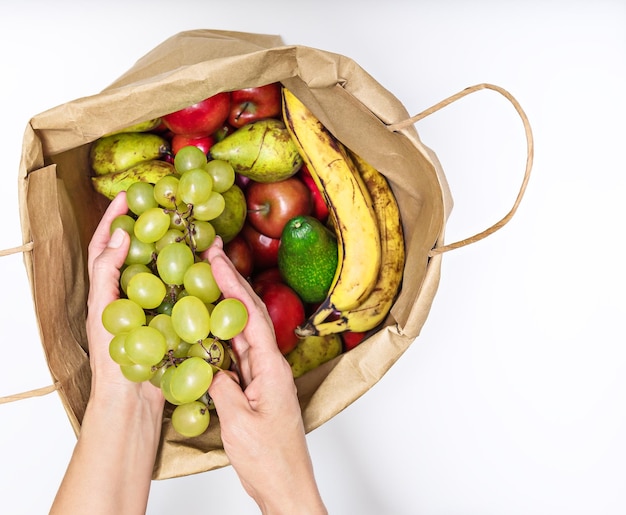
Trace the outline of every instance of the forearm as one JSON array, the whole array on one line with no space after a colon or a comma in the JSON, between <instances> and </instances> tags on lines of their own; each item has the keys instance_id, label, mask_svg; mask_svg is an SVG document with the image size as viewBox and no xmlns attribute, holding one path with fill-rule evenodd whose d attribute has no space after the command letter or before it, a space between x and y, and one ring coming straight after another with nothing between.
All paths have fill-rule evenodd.
<instances>
[{"instance_id":1,"label":"forearm","mask_svg":"<svg viewBox=\"0 0 626 515\"><path fill-rule=\"evenodd\" d=\"M261 492L250 491L252 497L260 508L263 515L289 515L295 513L302 515L327 515L327 511L320 494L312 470L305 466L305 469L291 476L289 480L279 485L275 484L275 488L270 487Z\"/></svg>"},{"instance_id":2,"label":"forearm","mask_svg":"<svg viewBox=\"0 0 626 515\"><path fill-rule=\"evenodd\" d=\"M247 463L242 467L243 471L242 483L245 489L258 505L264 515L289 515L295 513L302 515L326 515L327 511L320 494L315 478L312 461L308 451L303 429L300 422L292 421L298 429L284 431L282 445L278 445L259 450L252 463ZM290 426L289 422L285 420L283 430Z\"/></svg>"},{"instance_id":3,"label":"forearm","mask_svg":"<svg viewBox=\"0 0 626 515\"><path fill-rule=\"evenodd\" d=\"M155 458L160 436L162 411L157 404L135 402L133 398L121 397L108 399L91 399L87 407L79 438L66 473L50 513L55 514L79 513L120 515L145 513Z\"/></svg>"}]
</instances>

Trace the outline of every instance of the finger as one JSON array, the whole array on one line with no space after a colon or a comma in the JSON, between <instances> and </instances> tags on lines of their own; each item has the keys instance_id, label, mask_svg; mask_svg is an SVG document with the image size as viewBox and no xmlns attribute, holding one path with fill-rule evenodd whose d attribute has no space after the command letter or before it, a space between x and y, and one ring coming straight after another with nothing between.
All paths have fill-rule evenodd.
<instances>
[{"instance_id":1,"label":"finger","mask_svg":"<svg viewBox=\"0 0 626 515\"><path fill-rule=\"evenodd\" d=\"M228 424L235 414L239 413L243 413L250 410L249 403L237 379L233 374L226 371L220 371L215 375L209 388L209 394L214 403L219 416L223 423Z\"/></svg>"},{"instance_id":2,"label":"finger","mask_svg":"<svg viewBox=\"0 0 626 515\"><path fill-rule=\"evenodd\" d=\"M249 320L244 331L251 346L256 342L266 343L274 340L273 326L265 305L256 294L249 283L239 274L232 263L220 248L212 247L209 251L209 258L215 279L225 298L236 298L244 304L248 312ZM275 343L273 347L277 348Z\"/></svg>"},{"instance_id":3,"label":"finger","mask_svg":"<svg viewBox=\"0 0 626 515\"><path fill-rule=\"evenodd\" d=\"M232 297L239 298L243 302L245 297L248 300L250 305L245 307L265 309L265 305L260 299L250 284L237 270L232 262L225 253L221 245L213 245L207 251L207 258L213 268L217 267L217 272L214 272L215 279L225 297Z\"/></svg>"},{"instance_id":4,"label":"finger","mask_svg":"<svg viewBox=\"0 0 626 515\"><path fill-rule=\"evenodd\" d=\"M117 216L128 213L128 207L126 201L126 192L121 192L110 203L102 217L91 239L88 250L88 273L91 274L93 262L102 252L106 247L111 237L110 230L112 222Z\"/></svg>"},{"instance_id":5,"label":"finger","mask_svg":"<svg viewBox=\"0 0 626 515\"><path fill-rule=\"evenodd\" d=\"M105 306L113 300L119 297L119 285L120 269L124 262L127 254L130 243L130 236L122 229L118 228L114 232L103 251L97 256L93 260L88 301L90 313L99 317Z\"/></svg>"}]
</instances>

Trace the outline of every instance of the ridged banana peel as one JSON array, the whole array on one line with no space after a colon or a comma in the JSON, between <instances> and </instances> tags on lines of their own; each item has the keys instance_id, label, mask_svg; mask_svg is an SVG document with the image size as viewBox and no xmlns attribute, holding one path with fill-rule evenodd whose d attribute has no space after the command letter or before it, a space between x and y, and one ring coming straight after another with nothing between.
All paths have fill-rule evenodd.
<instances>
[{"instance_id":1,"label":"ridged banana peel","mask_svg":"<svg viewBox=\"0 0 626 515\"><path fill-rule=\"evenodd\" d=\"M325 321L314 316L296 330L301 337L311 334L320 336L347 331L365 332L376 327L386 318L397 295L403 276L405 257L404 235L397 201L385 177L368 163L354 153L350 154L371 194L381 236L382 260L375 286L369 296L358 307L340 312L338 318L329 321Z\"/></svg>"},{"instance_id":2,"label":"ridged banana peel","mask_svg":"<svg viewBox=\"0 0 626 515\"><path fill-rule=\"evenodd\" d=\"M325 197L337 236L339 255L337 270L327 296L310 319L313 326L325 320L331 314L356 308L366 300L376 285L381 263L381 239L378 221L370 193L356 166L345 148L323 125L301 101L287 89L283 87L283 119L313 178Z\"/></svg>"}]
</instances>

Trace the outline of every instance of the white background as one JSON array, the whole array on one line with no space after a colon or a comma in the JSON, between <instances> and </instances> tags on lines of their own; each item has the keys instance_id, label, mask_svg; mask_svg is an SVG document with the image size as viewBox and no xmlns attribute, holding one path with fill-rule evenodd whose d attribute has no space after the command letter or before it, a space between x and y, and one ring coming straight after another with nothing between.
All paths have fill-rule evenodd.
<instances>
[{"instance_id":1,"label":"white background","mask_svg":"<svg viewBox=\"0 0 626 515\"><path fill-rule=\"evenodd\" d=\"M0 82L2 219L0 249L21 245L16 187L23 130L29 118L53 106L99 92L159 42L184 29L207 28L279 34L286 43L312 46L350 56L415 113L466 87L481 82L492 82L510 91L524 107L533 127L536 148L534 172L520 210L508 225L487 239L444 255L440 288L422 334L383 379L363 397L308 437L319 485L330 512L370 515L626 514L626 380L624 212L626 118L626 4L619 0L508 1L400 0L350 2L277 0L228 2L177 0L82 2L23 1L3 4L0 20L1 76ZM498 221L511 207L520 184L526 155L521 121L510 104L493 92L478 92L416 124L422 140L440 157L456 203L447 231L448 242L471 235ZM47 513L76 440L56 393L0 406L0 511L11 515ZM0 317L0 396L49 385L51 380L43 357L21 255L3 257ZM148 514L257 514L230 467L193 476L153 483Z\"/></svg>"}]
</instances>

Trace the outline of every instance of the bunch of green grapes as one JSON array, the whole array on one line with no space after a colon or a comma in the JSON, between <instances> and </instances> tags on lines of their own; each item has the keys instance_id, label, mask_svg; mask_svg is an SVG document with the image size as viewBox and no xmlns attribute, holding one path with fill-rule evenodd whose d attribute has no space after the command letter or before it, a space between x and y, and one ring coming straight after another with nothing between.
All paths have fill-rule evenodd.
<instances>
[{"instance_id":1,"label":"bunch of green grapes","mask_svg":"<svg viewBox=\"0 0 626 515\"><path fill-rule=\"evenodd\" d=\"M136 182L127 189L128 214L118 216L112 223L111 232L120 226L131 235L131 243L120 278L121 297L107 305L102 316L103 325L113 336L109 346L110 357L119 365L124 376L134 382L148 381L161 388L166 400L173 405L172 426L182 436L191 437L201 434L209 427L211 402L207 392L215 371L231 367L230 340L244 329L249 315L242 302L233 298L224 298L214 278L211 266L200 254L212 244L216 234L210 221L221 214L225 206L223 192L233 185L236 176L231 165L224 161L208 161L204 152L193 145L179 150L174 159L176 174L162 178L156 184Z\"/></svg>"}]
</instances>

